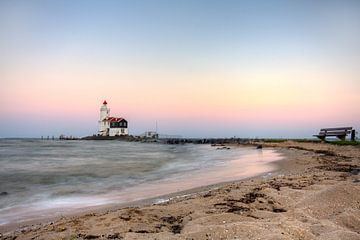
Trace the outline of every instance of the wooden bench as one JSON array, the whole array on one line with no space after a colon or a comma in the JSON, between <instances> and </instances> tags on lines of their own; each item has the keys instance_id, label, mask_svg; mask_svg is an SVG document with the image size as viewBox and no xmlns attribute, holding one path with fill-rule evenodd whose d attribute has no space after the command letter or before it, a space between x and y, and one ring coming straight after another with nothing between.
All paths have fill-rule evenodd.
<instances>
[{"instance_id":1,"label":"wooden bench","mask_svg":"<svg viewBox=\"0 0 360 240\"><path fill-rule=\"evenodd\" d=\"M312 135L315 136L322 140L326 140L324 139L329 136L333 136L338 138L341 140L345 140L346 136L351 133L351 139L352 141L355 140L355 130L352 129L352 127L341 127L337 128L325 128L321 129L319 133L316 135Z\"/></svg>"}]
</instances>

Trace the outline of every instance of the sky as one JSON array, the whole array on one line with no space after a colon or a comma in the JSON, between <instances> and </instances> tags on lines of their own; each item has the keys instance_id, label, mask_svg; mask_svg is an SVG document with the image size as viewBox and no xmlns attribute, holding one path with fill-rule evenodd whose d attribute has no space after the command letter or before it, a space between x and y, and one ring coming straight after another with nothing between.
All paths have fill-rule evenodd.
<instances>
[{"instance_id":1,"label":"sky","mask_svg":"<svg viewBox=\"0 0 360 240\"><path fill-rule=\"evenodd\" d=\"M159 133L189 137L249 137L308 138L324 127L351 126L360 130L360 0L283 1L181 0L104 0L62 0L0 0L0 137L31 137L67 135L81 136L92 135L98 131L99 110L103 101L107 100L112 116L126 118L129 123L129 133L137 135L149 130L154 130L157 122Z\"/></svg>"}]
</instances>

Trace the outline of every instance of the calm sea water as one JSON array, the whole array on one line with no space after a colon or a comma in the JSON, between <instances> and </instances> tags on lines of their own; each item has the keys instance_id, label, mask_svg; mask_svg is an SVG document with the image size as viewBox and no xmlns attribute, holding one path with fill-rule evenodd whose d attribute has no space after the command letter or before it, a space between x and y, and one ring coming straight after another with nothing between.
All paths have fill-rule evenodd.
<instances>
[{"instance_id":1,"label":"calm sea water","mask_svg":"<svg viewBox=\"0 0 360 240\"><path fill-rule=\"evenodd\" d=\"M0 141L0 206L0 225L40 218L56 214L64 214L75 209L85 208L107 204L122 203L156 196L203 185L250 176L269 169L259 168L269 162L280 158L271 150L257 150L250 148L232 148L228 150L219 150L209 145L171 145L151 143L139 143L115 141L55 141L33 140L4 140Z\"/></svg>"}]
</instances>

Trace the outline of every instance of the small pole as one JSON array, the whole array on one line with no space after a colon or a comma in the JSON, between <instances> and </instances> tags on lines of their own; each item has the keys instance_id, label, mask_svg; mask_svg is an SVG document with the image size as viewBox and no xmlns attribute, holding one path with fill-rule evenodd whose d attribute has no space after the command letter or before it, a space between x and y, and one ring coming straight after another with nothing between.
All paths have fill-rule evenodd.
<instances>
[{"instance_id":1,"label":"small pole","mask_svg":"<svg viewBox=\"0 0 360 240\"><path fill-rule=\"evenodd\" d=\"M355 141L355 130L354 128L351 132L351 141Z\"/></svg>"}]
</instances>

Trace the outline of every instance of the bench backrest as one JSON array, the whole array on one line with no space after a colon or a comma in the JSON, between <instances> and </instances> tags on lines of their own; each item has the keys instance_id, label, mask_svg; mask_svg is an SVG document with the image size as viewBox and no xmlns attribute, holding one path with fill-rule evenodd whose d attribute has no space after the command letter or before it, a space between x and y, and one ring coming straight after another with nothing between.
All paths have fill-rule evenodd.
<instances>
[{"instance_id":1,"label":"bench backrest","mask_svg":"<svg viewBox=\"0 0 360 240\"><path fill-rule=\"evenodd\" d=\"M343 136L348 134L351 133L352 127L340 127L338 128L327 128L321 129L318 135L321 136Z\"/></svg>"},{"instance_id":2,"label":"bench backrest","mask_svg":"<svg viewBox=\"0 0 360 240\"><path fill-rule=\"evenodd\" d=\"M320 130L320 132L324 132L337 131L347 131L347 132L352 130L352 127L340 127L336 128L324 128Z\"/></svg>"}]
</instances>

